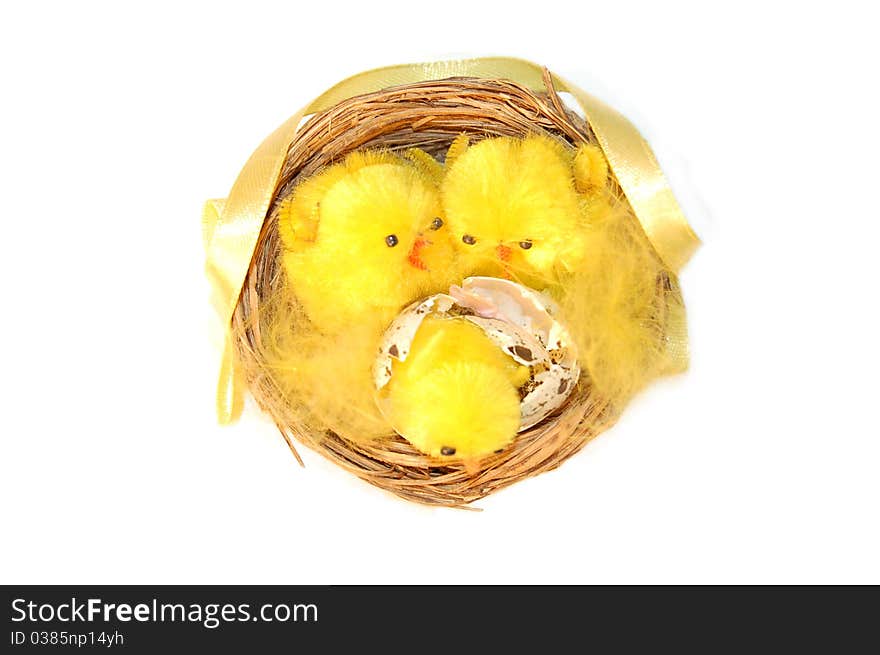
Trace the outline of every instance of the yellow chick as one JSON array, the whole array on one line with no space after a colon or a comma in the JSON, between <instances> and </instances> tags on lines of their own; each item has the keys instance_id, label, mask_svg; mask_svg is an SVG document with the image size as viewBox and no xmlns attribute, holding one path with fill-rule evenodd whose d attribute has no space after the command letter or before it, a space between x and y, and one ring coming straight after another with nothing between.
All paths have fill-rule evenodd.
<instances>
[{"instance_id":1,"label":"yellow chick","mask_svg":"<svg viewBox=\"0 0 880 655\"><path fill-rule=\"evenodd\" d=\"M446 218L460 255L464 275L487 275L512 279L540 290L557 283L560 272L576 271L586 256L583 235L584 226L603 200L608 171L603 154L595 146L583 145L574 150L547 136L533 135L524 138L502 137L487 139L469 147L466 134L453 141L447 155L446 170L441 189Z\"/></svg>"},{"instance_id":2,"label":"yellow chick","mask_svg":"<svg viewBox=\"0 0 880 655\"><path fill-rule=\"evenodd\" d=\"M367 319L387 323L406 303L447 285L448 267L453 251L442 214L436 181L410 160L384 151L351 152L342 162L331 166L297 186L289 197L280 203L277 212L278 227L283 246L283 263L291 286L313 324L323 332L337 333L351 323Z\"/></svg>"},{"instance_id":3,"label":"yellow chick","mask_svg":"<svg viewBox=\"0 0 880 655\"><path fill-rule=\"evenodd\" d=\"M394 361L392 378L384 391L388 417L395 429L421 451L436 457L454 457L468 462L504 448L515 438L520 426L520 389L530 377L529 368L516 362L488 338L482 329L461 318L443 319L430 316L425 318L414 338L408 357L403 361Z\"/></svg>"}]
</instances>

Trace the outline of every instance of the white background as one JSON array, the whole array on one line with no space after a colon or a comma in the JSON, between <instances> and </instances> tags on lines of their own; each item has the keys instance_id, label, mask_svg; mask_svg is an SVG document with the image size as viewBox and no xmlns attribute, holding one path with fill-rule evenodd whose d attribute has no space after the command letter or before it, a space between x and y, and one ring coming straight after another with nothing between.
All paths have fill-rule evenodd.
<instances>
[{"instance_id":1,"label":"white background","mask_svg":"<svg viewBox=\"0 0 880 655\"><path fill-rule=\"evenodd\" d=\"M0 219L2 438L0 461L0 583L101 583L880 582L878 379L878 129L876 20L854 3L631 3L489 3L448 1L441 3L243 3L235 10L213 3L56 3L6 3L0 13ZM379 65L478 55L511 55L534 59L610 102L633 119L654 145L705 244L681 275L689 310L693 360L688 374L654 385L630 406L620 423L558 469L478 502L483 512L430 509L406 503L360 482L302 447L306 468L300 470L273 426L251 406L240 424L220 429L212 416L218 337L204 278L199 217L203 199L225 195L252 149L284 119L324 89L348 75Z\"/></svg>"}]
</instances>

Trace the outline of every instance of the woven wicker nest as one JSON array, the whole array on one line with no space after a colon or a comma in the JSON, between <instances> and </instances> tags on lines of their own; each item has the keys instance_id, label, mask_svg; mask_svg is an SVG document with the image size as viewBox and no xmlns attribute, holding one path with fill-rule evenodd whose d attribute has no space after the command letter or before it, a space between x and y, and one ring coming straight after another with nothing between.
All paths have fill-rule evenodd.
<instances>
[{"instance_id":1,"label":"woven wicker nest","mask_svg":"<svg viewBox=\"0 0 880 655\"><path fill-rule=\"evenodd\" d=\"M566 107L553 89L549 74L545 74L546 90L538 94L513 82L495 79L453 78L394 87L345 100L325 111L311 116L300 128L288 151L275 197L284 197L302 176L308 176L357 149L377 147L398 150L416 146L440 158L455 137L465 131L475 139L505 135L522 136L536 132L556 135L573 144L595 141L585 121ZM463 506L522 479L556 468L617 419L618 412L583 379L562 407L542 422L519 435L512 446L483 460L479 470L469 470L461 463L442 461L423 454L397 435L357 444L330 432L312 433L286 421L284 408L272 392L272 378L257 366L249 365L248 387L258 403L274 420L299 461L292 439L301 442L362 479L406 499L430 505ZM234 318L237 356L253 365L260 349L261 307L281 272L274 202L264 225ZM658 283L658 295L665 292L664 285Z\"/></svg>"}]
</instances>

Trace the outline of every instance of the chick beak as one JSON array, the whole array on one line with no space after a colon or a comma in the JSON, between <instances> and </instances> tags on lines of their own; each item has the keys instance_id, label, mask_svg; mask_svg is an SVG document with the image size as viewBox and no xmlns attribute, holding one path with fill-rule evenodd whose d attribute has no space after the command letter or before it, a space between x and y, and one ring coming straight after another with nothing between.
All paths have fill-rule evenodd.
<instances>
[{"instance_id":1,"label":"chick beak","mask_svg":"<svg viewBox=\"0 0 880 655\"><path fill-rule=\"evenodd\" d=\"M512 253L512 249L510 247L500 244L496 248L496 253L501 263L503 275L506 279L512 279L512 276L510 266L510 261Z\"/></svg>"},{"instance_id":2,"label":"chick beak","mask_svg":"<svg viewBox=\"0 0 880 655\"><path fill-rule=\"evenodd\" d=\"M428 271L428 266L424 263L420 257L421 251L431 243L422 236L418 236L415 241L408 255L407 259L410 265L419 270Z\"/></svg>"}]
</instances>

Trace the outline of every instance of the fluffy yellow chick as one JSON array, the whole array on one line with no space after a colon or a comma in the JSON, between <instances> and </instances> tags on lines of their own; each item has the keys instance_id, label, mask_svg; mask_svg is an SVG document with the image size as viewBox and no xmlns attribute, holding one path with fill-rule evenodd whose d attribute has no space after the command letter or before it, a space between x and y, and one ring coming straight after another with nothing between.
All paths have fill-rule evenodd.
<instances>
[{"instance_id":1,"label":"fluffy yellow chick","mask_svg":"<svg viewBox=\"0 0 880 655\"><path fill-rule=\"evenodd\" d=\"M461 318L443 319L428 316L418 329L406 361L394 361L392 377L384 393L388 417L395 429L421 451L436 457L454 457L468 462L503 448L515 438L520 426L520 401L519 388L529 379L530 371L507 355L487 337L482 329Z\"/></svg>"},{"instance_id":2,"label":"fluffy yellow chick","mask_svg":"<svg viewBox=\"0 0 880 655\"><path fill-rule=\"evenodd\" d=\"M602 202L608 173L604 157L598 148L584 144L574 151L548 136L532 135L525 138L502 137L487 139L469 147L463 134L452 144L447 155L446 173L442 183L442 198L448 224L459 252L464 275L487 275L510 278L535 288L545 288L557 282L560 271L576 271L585 256L583 230L591 215Z\"/></svg>"},{"instance_id":3,"label":"fluffy yellow chick","mask_svg":"<svg viewBox=\"0 0 880 655\"><path fill-rule=\"evenodd\" d=\"M448 267L453 252L443 218L437 185L434 179L409 160L384 151L351 152L342 162L331 166L297 186L277 210L278 227L284 249L283 262L290 284L310 319L322 331L336 334L352 322L369 319L386 324L406 303L447 285Z\"/></svg>"}]
</instances>

